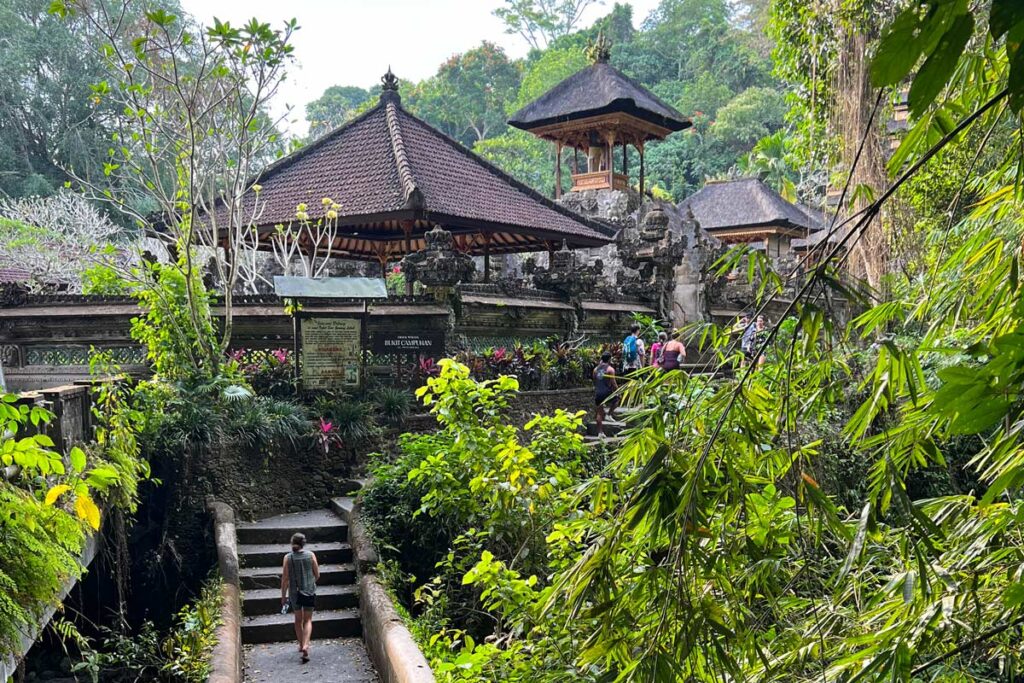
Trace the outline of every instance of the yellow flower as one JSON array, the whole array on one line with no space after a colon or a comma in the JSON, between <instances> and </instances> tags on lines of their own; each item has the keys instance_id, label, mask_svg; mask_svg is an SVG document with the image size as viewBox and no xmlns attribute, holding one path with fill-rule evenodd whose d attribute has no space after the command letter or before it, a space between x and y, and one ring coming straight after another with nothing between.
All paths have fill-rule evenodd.
<instances>
[{"instance_id":1,"label":"yellow flower","mask_svg":"<svg viewBox=\"0 0 1024 683\"><path fill-rule=\"evenodd\" d=\"M322 200L322 205L326 207L330 205L334 202L328 197L324 197Z\"/></svg>"},{"instance_id":2,"label":"yellow flower","mask_svg":"<svg viewBox=\"0 0 1024 683\"><path fill-rule=\"evenodd\" d=\"M296 208L297 212L305 212L307 209L307 205L304 203L299 203Z\"/></svg>"},{"instance_id":3,"label":"yellow flower","mask_svg":"<svg viewBox=\"0 0 1024 683\"><path fill-rule=\"evenodd\" d=\"M301 210L296 213L296 217L300 220L308 220L309 216L307 212L305 211L301 211Z\"/></svg>"},{"instance_id":4,"label":"yellow flower","mask_svg":"<svg viewBox=\"0 0 1024 683\"><path fill-rule=\"evenodd\" d=\"M253 191L258 194L262 189L262 186L259 184L254 184L252 187Z\"/></svg>"},{"instance_id":5,"label":"yellow flower","mask_svg":"<svg viewBox=\"0 0 1024 683\"><path fill-rule=\"evenodd\" d=\"M326 217L331 220L336 219L338 215L336 211L332 209L331 209L326 212Z\"/></svg>"}]
</instances>

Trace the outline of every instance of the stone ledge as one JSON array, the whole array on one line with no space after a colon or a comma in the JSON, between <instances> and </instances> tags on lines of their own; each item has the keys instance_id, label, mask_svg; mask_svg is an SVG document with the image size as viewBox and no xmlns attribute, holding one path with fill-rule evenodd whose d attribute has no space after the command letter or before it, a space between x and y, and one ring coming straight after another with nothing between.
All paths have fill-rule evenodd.
<instances>
[{"instance_id":1,"label":"stone ledge","mask_svg":"<svg viewBox=\"0 0 1024 683\"><path fill-rule=\"evenodd\" d=\"M349 537L359 574L360 612L362 617L363 637L372 660L382 683L435 683L435 678L428 663L392 602L390 595L374 574L378 557L360 519L358 502L352 497L332 498L331 507L349 526Z\"/></svg>"},{"instance_id":2,"label":"stone ledge","mask_svg":"<svg viewBox=\"0 0 1024 683\"><path fill-rule=\"evenodd\" d=\"M221 592L221 624L216 631L217 642L211 653L211 672L206 683L241 683L243 672L241 638L241 595L239 585L239 566L234 515L232 508L226 504L208 498L207 508L213 518L214 536L218 560L218 569L223 582Z\"/></svg>"}]
</instances>

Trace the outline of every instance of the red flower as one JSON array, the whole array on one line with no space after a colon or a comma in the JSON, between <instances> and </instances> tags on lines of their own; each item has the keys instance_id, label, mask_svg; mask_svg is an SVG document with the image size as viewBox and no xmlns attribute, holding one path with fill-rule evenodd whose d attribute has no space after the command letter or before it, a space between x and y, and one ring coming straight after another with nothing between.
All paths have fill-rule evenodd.
<instances>
[{"instance_id":1,"label":"red flower","mask_svg":"<svg viewBox=\"0 0 1024 683\"><path fill-rule=\"evenodd\" d=\"M288 358L287 350L283 349L275 349L270 353L276 358L278 362L283 364L287 362Z\"/></svg>"},{"instance_id":2,"label":"red flower","mask_svg":"<svg viewBox=\"0 0 1024 683\"><path fill-rule=\"evenodd\" d=\"M328 434L334 430L333 423L321 417L319 427L321 434Z\"/></svg>"}]
</instances>

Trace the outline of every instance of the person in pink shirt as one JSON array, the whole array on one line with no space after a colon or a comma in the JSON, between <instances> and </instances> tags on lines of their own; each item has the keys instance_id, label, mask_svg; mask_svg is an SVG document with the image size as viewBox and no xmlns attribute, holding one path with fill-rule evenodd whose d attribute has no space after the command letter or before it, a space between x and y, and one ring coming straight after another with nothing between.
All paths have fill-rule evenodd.
<instances>
[{"instance_id":1,"label":"person in pink shirt","mask_svg":"<svg viewBox=\"0 0 1024 683\"><path fill-rule=\"evenodd\" d=\"M657 341L654 342L651 347L651 366L656 367L661 367L661 351L667 341L667 333L663 331L658 333Z\"/></svg>"}]
</instances>

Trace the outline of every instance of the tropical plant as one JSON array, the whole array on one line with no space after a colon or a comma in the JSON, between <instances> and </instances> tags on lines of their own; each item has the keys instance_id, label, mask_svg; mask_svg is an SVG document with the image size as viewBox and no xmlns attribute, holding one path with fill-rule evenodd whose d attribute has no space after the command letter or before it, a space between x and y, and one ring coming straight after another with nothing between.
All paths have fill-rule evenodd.
<instances>
[{"instance_id":1,"label":"tropical plant","mask_svg":"<svg viewBox=\"0 0 1024 683\"><path fill-rule=\"evenodd\" d=\"M381 387L373 393L373 402L378 412L387 424L400 427L411 411L414 397L410 391L399 387Z\"/></svg>"},{"instance_id":2,"label":"tropical plant","mask_svg":"<svg viewBox=\"0 0 1024 683\"><path fill-rule=\"evenodd\" d=\"M118 389L99 397L100 416L114 416L100 427L105 442L87 454L82 448L72 447L66 457L52 450L54 443L42 430L54 415L38 407L26 405L15 394L0 395L0 506L5 520L0 540L0 654L13 653L24 633L29 632L39 623L45 610L57 603L64 587L84 570L79 560L89 534L101 528L101 506L134 505L137 479L147 473L126 433L132 416L120 409Z\"/></svg>"},{"instance_id":3,"label":"tropical plant","mask_svg":"<svg viewBox=\"0 0 1024 683\"><path fill-rule=\"evenodd\" d=\"M116 630L101 627L102 637L97 648L74 629L75 636L82 660L72 665L72 671L88 674L93 682L106 681L124 682L145 680L166 683L205 683L211 672L211 654L216 641L216 630L221 622L221 580L208 580L195 601L181 608L174 616L172 625L166 634L161 634L151 621L147 621L134 633L123 624ZM61 629L65 637L69 630L66 626Z\"/></svg>"}]
</instances>

